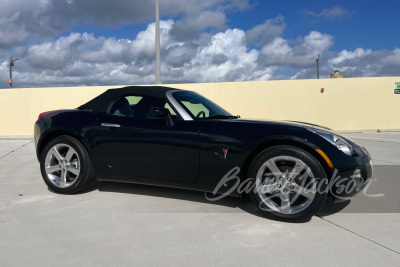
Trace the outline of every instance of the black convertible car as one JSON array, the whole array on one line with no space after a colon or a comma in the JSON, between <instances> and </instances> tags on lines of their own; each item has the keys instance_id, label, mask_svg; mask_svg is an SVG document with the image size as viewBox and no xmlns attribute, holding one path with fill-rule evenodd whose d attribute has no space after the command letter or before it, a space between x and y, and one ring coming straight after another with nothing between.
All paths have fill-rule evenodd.
<instances>
[{"instance_id":1,"label":"black convertible car","mask_svg":"<svg viewBox=\"0 0 400 267\"><path fill-rule=\"evenodd\" d=\"M208 200L215 200L226 195L241 196L247 193L262 212L289 219L314 214L321 208L328 195L340 199L347 199L361 190L372 175L371 158L365 149L353 141L325 127L301 122L245 120L232 115L214 103L195 92L159 86L151 87L133 86L119 89L110 89L77 109L52 111L40 114L34 128L36 151L44 181L56 193L71 194L81 191L95 179L111 181L140 183L205 191Z\"/></svg>"}]
</instances>

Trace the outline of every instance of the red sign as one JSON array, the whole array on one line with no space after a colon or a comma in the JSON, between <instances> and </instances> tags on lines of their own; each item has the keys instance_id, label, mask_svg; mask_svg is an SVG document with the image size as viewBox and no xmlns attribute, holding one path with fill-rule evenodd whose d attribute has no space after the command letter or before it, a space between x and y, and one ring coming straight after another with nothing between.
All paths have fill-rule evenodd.
<instances>
[{"instance_id":1,"label":"red sign","mask_svg":"<svg viewBox=\"0 0 400 267\"><path fill-rule=\"evenodd\" d=\"M13 82L13 80L12 79L8 79L8 84L12 84Z\"/></svg>"}]
</instances>

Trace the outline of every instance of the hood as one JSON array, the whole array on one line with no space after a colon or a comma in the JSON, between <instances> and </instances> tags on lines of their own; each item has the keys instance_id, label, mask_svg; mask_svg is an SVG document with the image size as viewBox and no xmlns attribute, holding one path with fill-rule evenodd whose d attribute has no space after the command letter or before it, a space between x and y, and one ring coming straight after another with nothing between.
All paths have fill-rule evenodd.
<instances>
[{"instance_id":1,"label":"hood","mask_svg":"<svg viewBox=\"0 0 400 267\"><path fill-rule=\"evenodd\" d=\"M265 120L240 119L236 119L234 120L229 120L232 121L240 122L244 123L265 124L278 126L299 127L305 129L311 130L313 129L317 131L327 132L333 134L342 138L349 143L354 146L363 147L355 141L333 130L333 129L315 124L303 122L293 121L283 121Z\"/></svg>"},{"instance_id":2,"label":"hood","mask_svg":"<svg viewBox=\"0 0 400 267\"><path fill-rule=\"evenodd\" d=\"M293 123L291 124L301 125L314 128L315 126L315 128L319 128L324 129L329 131L333 131L333 129L323 126L315 124L303 122L295 121L285 121L283 122Z\"/></svg>"},{"instance_id":3,"label":"hood","mask_svg":"<svg viewBox=\"0 0 400 267\"><path fill-rule=\"evenodd\" d=\"M236 119L232 120L229 120L233 122L252 123L267 124L274 125L291 126L305 128L314 128L318 130L319 129L326 131L335 132L335 131L330 128L323 126L315 124L303 122L295 121L284 121L272 120L252 119Z\"/></svg>"},{"instance_id":4,"label":"hood","mask_svg":"<svg viewBox=\"0 0 400 267\"><path fill-rule=\"evenodd\" d=\"M275 126L279 126L294 127L312 130L329 133L333 134L342 138L349 143L354 146L356 146L363 147L355 141L333 130L333 129L315 124L303 122L295 121L281 121L253 119L233 119L228 121L246 123L257 124L261 124Z\"/></svg>"}]
</instances>

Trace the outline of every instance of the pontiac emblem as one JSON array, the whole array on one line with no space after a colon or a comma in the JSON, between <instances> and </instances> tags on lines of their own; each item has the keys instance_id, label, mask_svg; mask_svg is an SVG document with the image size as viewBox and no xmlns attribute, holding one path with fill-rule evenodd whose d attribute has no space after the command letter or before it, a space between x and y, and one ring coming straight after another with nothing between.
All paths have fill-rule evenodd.
<instances>
[{"instance_id":1,"label":"pontiac emblem","mask_svg":"<svg viewBox=\"0 0 400 267\"><path fill-rule=\"evenodd\" d=\"M228 151L228 149L223 149L224 159L226 159Z\"/></svg>"}]
</instances>

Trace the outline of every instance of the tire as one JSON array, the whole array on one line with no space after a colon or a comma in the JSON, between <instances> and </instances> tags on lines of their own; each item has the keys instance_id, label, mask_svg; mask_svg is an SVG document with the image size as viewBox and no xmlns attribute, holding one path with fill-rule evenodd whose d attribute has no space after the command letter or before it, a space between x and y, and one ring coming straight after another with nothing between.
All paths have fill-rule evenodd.
<instances>
[{"instance_id":1,"label":"tire","mask_svg":"<svg viewBox=\"0 0 400 267\"><path fill-rule=\"evenodd\" d=\"M74 194L80 192L92 183L95 179L91 159L85 147L76 139L70 136L62 135L53 139L47 143L40 157L40 167L42 176L45 182L54 192L62 194Z\"/></svg>"},{"instance_id":2,"label":"tire","mask_svg":"<svg viewBox=\"0 0 400 267\"><path fill-rule=\"evenodd\" d=\"M297 147L283 145L269 148L260 153L253 161L249 168L248 175L249 178L254 178L254 185L253 190L249 193L253 202L266 217L276 217L290 220L314 216L324 204L327 196L326 183L326 173L318 160L313 156L307 152Z\"/></svg>"}]
</instances>

